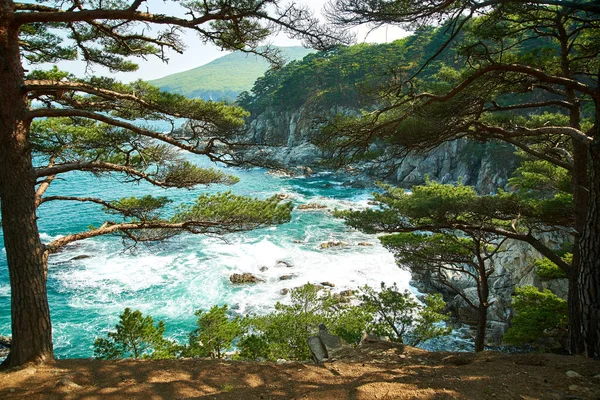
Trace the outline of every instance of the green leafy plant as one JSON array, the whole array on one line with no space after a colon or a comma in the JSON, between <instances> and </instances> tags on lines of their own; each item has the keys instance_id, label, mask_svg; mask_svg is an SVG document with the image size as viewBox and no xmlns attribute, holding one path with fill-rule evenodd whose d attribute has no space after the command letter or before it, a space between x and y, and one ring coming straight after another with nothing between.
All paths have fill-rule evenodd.
<instances>
[{"instance_id":1,"label":"green leafy plant","mask_svg":"<svg viewBox=\"0 0 600 400\"><path fill-rule=\"evenodd\" d=\"M219 359L223 356L225 352L231 349L234 341L242 332L239 318L228 318L227 313L228 306L224 305L220 307L215 305L207 312L200 310L196 311L197 321L198 328L189 335L189 346L185 351L185 355L190 356L210 357Z\"/></svg>"},{"instance_id":2,"label":"green leafy plant","mask_svg":"<svg viewBox=\"0 0 600 400\"><path fill-rule=\"evenodd\" d=\"M558 297L547 289L540 291L536 288L532 286L527 286L516 289L516 293L513 297L513 307L516 314L512 320L512 325L506 333L503 338L506 343L520 345L527 343L534 343L545 337L551 336L561 332L566 332L567 327L568 309L567 302Z\"/></svg>"},{"instance_id":3,"label":"green leafy plant","mask_svg":"<svg viewBox=\"0 0 600 400\"><path fill-rule=\"evenodd\" d=\"M280 358L300 360L310 359L311 354L307 342L307 338L318 333L318 323L325 322L323 315L323 299L319 294L316 286L308 284L291 291L291 304L276 303L274 311L266 315L249 317L247 323L251 333L264 339L264 343L255 338L251 339L244 339L238 344L242 353L259 353L269 359L274 360ZM265 350L261 347L266 343Z\"/></svg>"},{"instance_id":4,"label":"green leafy plant","mask_svg":"<svg viewBox=\"0 0 600 400\"><path fill-rule=\"evenodd\" d=\"M450 333L450 328L444 326L440 323L448 319L447 315L443 313L445 303L439 294L426 296L424 306L420 305L409 291L400 292L396 284L388 287L382 282L381 291L377 292L372 288L367 286L362 288L362 300L365 306L371 309L376 316L370 326L374 333L380 336L387 336L393 341L415 345L425 340Z\"/></svg>"},{"instance_id":5,"label":"green leafy plant","mask_svg":"<svg viewBox=\"0 0 600 400\"><path fill-rule=\"evenodd\" d=\"M165 329L164 321L160 321L155 325L152 316L146 316L145 318L139 310L132 311L130 308L126 308L120 316L120 321L116 326L114 331L109 332L106 338L97 338L94 343L94 357L101 359L142 358L151 358L156 359L169 358L173 358L177 355L179 348L174 342L168 340L163 337Z\"/></svg>"},{"instance_id":6,"label":"green leafy plant","mask_svg":"<svg viewBox=\"0 0 600 400\"><path fill-rule=\"evenodd\" d=\"M395 284L389 288L382 284L382 290L378 292L366 285L363 289L358 304L346 303L328 294L320 294L317 286L309 284L292 290L292 301L289 305L277 303L273 312L266 315L245 318L248 334L239 341L240 357L254 359L261 357L272 360L280 358L299 360L309 359L311 355L306 338L318 334L318 325L323 322L332 334L337 335L350 345L357 345L366 331L382 336L389 336L392 340L409 343L415 345L424 340L449 333L450 329L440 324L448 318L442 311L445 305L440 295L427 296L424 305L420 305L409 292L400 292Z\"/></svg>"},{"instance_id":7,"label":"green leafy plant","mask_svg":"<svg viewBox=\"0 0 600 400\"><path fill-rule=\"evenodd\" d=\"M567 277L567 274L558 266L547 258L543 258L534 262L534 266L536 267L536 273L541 279L546 280L558 279ZM562 257L564 261L570 264L572 261L572 253L568 253Z\"/></svg>"}]
</instances>

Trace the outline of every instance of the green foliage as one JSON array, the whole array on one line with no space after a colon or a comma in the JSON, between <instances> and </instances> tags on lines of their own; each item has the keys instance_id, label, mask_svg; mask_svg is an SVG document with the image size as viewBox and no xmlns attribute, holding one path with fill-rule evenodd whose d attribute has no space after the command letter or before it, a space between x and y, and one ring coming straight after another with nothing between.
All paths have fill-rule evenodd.
<instances>
[{"instance_id":1,"label":"green foliage","mask_svg":"<svg viewBox=\"0 0 600 400\"><path fill-rule=\"evenodd\" d=\"M105 211L109 213L119 213L126 217L132 217L144 221L148 221L158 219L160 215L160 211L168 204L172 203L172 201L166 197L154 197L150 195L139 198L133 197L122 198L118 200L110 202L110 207L105 207Z\"/></svg>"},{"instance_id":2,"label":"green foliage","mask_svg":"<svg viewBox=\"0 0 600 400\"><path fill-rule=\"evenodd\" d=\"M361 289L360 303L356 305L341 302L327 294L319 294L316 286L308 284L292 290L292 301L290 305L276 304L275 311L266 315L251 317L246 320L250 334L241 339L238 345L242 357L247 356L251 358L262 357L273 360L280 358L299 360L309 359L311 354L307 344L307 337L318 334L318 325L323 322L330 332L342 338L346 343L357 345L365 332L372 332L381 336L387 336L396 341L409 343L415 345L422 341L449 333L450 329L440 325L448 318L442 311L445 305L440 296L427 297L424 306L420 305L409 292L399 292L397 286L387 287L383 285L380 293L367 286Z\"/></svg>"},{"instance_id":3,"label":"green foliage","mask_svg":"<svg viewBox=\"0 0 600 400\"><path fill-rule=\"evenodd\" d=\"M189 335L189 347L185 350L184 354L189 357L195 356L216 358L221 359L224 353L232 348L233 342L242 332L239 318L229 318L227 315L227 304L220 307L215 305L207 312L200 310L196 312L198 328Z\"/></svg>"},{"instance_id":4,"label":"green foliage","mask_svg":"<svg viewBox=\"0 0 600 400\"><path fill-rule=\"evenodd\" d=\"M440 293L427 295L424 300L424 306L420 307L415 323L414 330L411 336L412 344L416 345L422 341L425 341L437 337L447 335L451 333L451 328L441 323L447 321L449 317L448 313L445 310L446 305Z\"/></svg>"},{"instance_id":5,"label":"green foliage","mask_svg":"<svg viewBox=\"0 0 600 400\"><path fill-rule=\"evenodd\" d=\"M566 278L567 276L566 272L564 271L554 263L546 258L534 261L534 265L536 268L536 274L544 280L550 280L555 279ZM562 257L564 261L570 264L572 263L572 253L567 253Z\"/></svg>"},{"instance_id":6,"label":"green foliage","mask_svg":"<svg viewBox=\"0 0 600 400\"><path fill-rule=\"evenodd\" d=\"M268 359L269 355L269 343L266 338L262 335L254 334L249 334L241 338L237 345L238 349L240 350L236 357L246 360L256 360L260 358Z\"/></svg>"},{"instance_id":7,"label":"green foliage","mask_svg":"<svg viewBox=\"0 0 600 400\"><path fill-rule=\"evenodd\" d=\"M340 47L324 52L308 55L299 61L291 62L281 69L269 71L255 82L250 93L246 92L238 98L238 103L247 109L257 114L270 107L277 111L292 110L306 103L326 110L335 106L369 107L377 100L386 99L387 94L378 90L383 86L403 76L428 52L434 52L435 48L428 48L433 38L444 34L440 32L425 29L416 35L390 43L374 45L364 43L346 47Z\"/></svg>"},{"instance_id":8,"label":"green foliage","mask_svg":"<svg viewBox=\"0 0 600 400\"><path fill-rule=\"evenodd\" d=\"M375 317L369 328L376 334L389 337L393 341L415 345L425 340L449 334L452 329L441 326L441 322L445 321L449 318L443 311L445 304L440 295L428 295L425 299L425 305L421 306L408 291L400 292L395 284L388 288L382 283L379 293L367 286L363 287L361 299L364 305L374 313Z\"/></svg>"},{"instance_id":9,"label":"green foliage","mask_svg":"<svg viewBox=\"0 0 600 400\"><path fill-rule=\"evenodd\" d=\"M509 184L513 186L523 196L538 198L546 198L554 196L558 193L562 192L568 194L572 194L571 175L567 170L558 167L544 160L537 160L533 161L524 161L515 172L514 176L509 180Z\"/></svg>"},{"instance_id":10,"label":"green foliage","mask_svg":"<svg viewBox=\"0 0 600 400\"><path fill-rule=\"evenodd\" d=\"M95 357L104 359L133 358L209 357L220 358L236 344L238 351L235 357L239 359L253 359L262 358L272 360L282 358L292 360L306 360L312 358L306 339L319 333L318 325L324 323L331 333L340 337L347 343L357 346L364 332L371 332L415 345L421 341L450 333L450 329L441 325L448 317L443 313L444 303L439 295L425 297L424 305L419 304L409 292L399 292L397 286L385 287L382 283L382 291L378 292L366 286L362 289L361 304L351 304L327 293L320 293L317 285L307 284L291 290L291 304L276 303L274 312L259 316L250 315L243 318L228 316L228 305L214 306L208 311L198 310L195 314L197 318L197 328L189 334L189 342L186 347L163 338L165 327L161 320L155 327L151 316L143 317L140 311L124 310L115 332L108 332L108 338L98 338L95 342Z\"/></svg>"},{"instance_id":11,"label":"green foliage","mask_svg":"<svg viewBox=\"0 0 600 400\"><path fill-rule=\"evenodd\" d=\"M325 322L323 315L323 297L318 294L318 289L313 285L308 284L291 291L292 302L288 305L280 303L275 304L275 311L265 315L251 317L247 322L251 335L256 335L264 340L253 339L242 340L239 345L241 352L247 354L260 354L268 359L275 360L281 358L299 360L306 360L312 358L307 342L307 337L315 335L318 331L318 324Z\"/></svg>"},{"instance_id":12,"label":"green foliage","mask_svg":"<svg viewBox=\"0 0 600 400\"><path fill-rule=\"evenodd\" d=\"M291 211L293 207L290 202L283 203L275 196L262 200L235 195L229 192L212 195L200 195L192 205L182 205L172 219L173 222L182 222L190 220L203 222L209 224L214 223L216 230L221 226L231 230L245 230L275 224L289 222L291 218Z\"/></svg>"},{"instance_id":13,"label":"green foliage","mask_svg":"<svg viewBox=\"0 0 600 400\"><path fill-rule=\"evenodd\" d=\"M557 331L566 330L567 326L568 310L567 302L554 295L551 291L547 289L540 291L536 288L532 286L526 286L521 288L516 288L516 293L513 297L513 308L516 314L513 318L511 327L506 333L503 338L506 343L519 345L539 341L540 339L553 334L552 331Z\"/></svg>"},{"instance_id":14,"label":"green foliage","mask_svg":"<svg viewBox=\"0 0 600 400\"><path fill-rule=\"evenodd\" d=\"M163 359L164 358L175 358L180 348L173 342L168 340L163 337L165 329L164 321L159 321L155 326L152 316L143 317L142 313L139 310L133 311L127 307L120 316L120 322L115 326L116 330L108 333L106 338L97 338L94 343L94 357L102 359L141 358Z\"/></svg>"}]
</instances>

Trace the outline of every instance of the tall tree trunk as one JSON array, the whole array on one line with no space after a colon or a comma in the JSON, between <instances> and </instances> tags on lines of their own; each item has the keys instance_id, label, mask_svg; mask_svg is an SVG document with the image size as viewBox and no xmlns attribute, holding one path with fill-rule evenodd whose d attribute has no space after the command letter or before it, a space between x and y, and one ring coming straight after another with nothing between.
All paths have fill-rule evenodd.
<instances>
[{"instance_id":1,"label":"tall tree trunk","mask_svg":"<svg viewBox=\"0 0 600 400\"><path fill-rule=\"evenodd\" d=\"M600 87L597 100L596 98L596 121L594 129L594 140L589 147L590 157L590 172L589 203L586 223L579 242L580 254L579 283L579 297L581 317L581 329L584 351L588 357L600 358Z\"/></svg>"},{"instance_id":2,"label":"tall tree trunk","mask_svg":"<svg viewBox=\"0 0 600 400\"><path fill-rule=\"evenodd\" d=\"M474 347L475 352L479 352L484 350L486 332L487 320L487 309L488 307L480 302L477 310L478 314L478 321L475 339L475 349Z\"/></svg>"},{"instance_id":3,"label":"tall tree trunk","mask_svg":"<svg viewBox=\"0 0 600 400\"><path fill-rule=\"evenodd\" d=\"M567 274L568 278L568 307L569 311L568 324L569 337L568 342L568 351L573 354L580 354L583 350L581 331L581 318L579 304L579 271L580 259L579 240L585 224L588 204L588 147L584 144L574 139L572 140L573 150L572 154L573 160L572 180L573 194L573 203L575 219L575 226L573 257L570 269ZM557 16L556 24L559 35L562 75L566 78L573 79L569 54L569 37L565 27L566 21L560 13ZM581 129L581 105L576 93L573 89L567 88L565 90L567 99L571 106L569 110L569 125L574 128Z\"/></svg>"},{"instance_id":4,"label":"tall tree trunk","mask_svg":"<svg viewBox=\"0 0 600 400\"><path fill-rule=\"evenodd\" d=\"M479 304L477 308L478 318L477 328L475 340L475 352L479 352L484 350L487 322L487 310L489 306L489 286L484 263L481 260L481 266L479 271L478 284L478 296Z\"/></svg>"},{"instance_id":5,"label":"tall tree trunk","mask_svg":"<svg viewBox=\"0 0 600 400\"><path fill-rule=\"evenodd\" d=\"M46 288L47 269L44 248L40 241L35 212L35 178L28 136L29 123L26 118L27 102L22 90L23 74L20 59L18 28L12 21L11 0L0 0L0 191L2 223L11 287L12 343L11 351L4 365L15 366L28 362L41 362L53 359L50 316Z\"/></svg>"},{"instance_id":6,"label":"tall tree trunk","mask_svg":"<svg viewBox=\"0 0 600 400\"><path fill-rule=\"evenodd\" d=\"M586 222L589 199L588 185L588 147L580 142L573 140L573 171L572 175L573 195L573 202L575 218L575 227L573 257L571 267L567 274L568 278L568 299L569 319L568 324L569 336L568 349L571 354L581 354L583 350L583 345L581 333L581 319L579 303L579 280L581 257L579 242ZM579 129L579 123L570 125Z\"/></svg>"}]
</instances>

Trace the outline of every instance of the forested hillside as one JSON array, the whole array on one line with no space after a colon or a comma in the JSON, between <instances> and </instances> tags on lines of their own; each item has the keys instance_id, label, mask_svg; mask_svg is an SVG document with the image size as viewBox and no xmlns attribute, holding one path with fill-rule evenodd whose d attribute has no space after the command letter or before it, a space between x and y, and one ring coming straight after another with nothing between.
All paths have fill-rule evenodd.
<instances>
[{"instance_id":1,"label":"forested hillside","mask_svg":"<svg viewBox=\"0 0 600 400\"><path fill-rule=\"evenodd\" d=\"M257 78L263 75L269 69L269 62L262 57L237 51L224 56L206 64L190 70L166 76L162 78L150 81L151 84L169 92L185 95L190 98L199 98L207 100L233 100L240 92L250 89ZM295 47L281 47L284 58L289 61L301 59L315 50L297 46Z\"/></svg>"},{"instance_id":2,"label":"forested hillside","mask_svg":"<svg viewBox=\"0 0 600 400\"><path fill-rule=\"evenodd\" d=\"M413 71L429 56L433 54L446 38L443 30L425 26L409 37L384 44L370 44L364 43L346 47L341 47L325 52L320 52L290 63L280 70L269 71L255 82L250 92L241 94L239 100L240 104L255 114L262 112L269 106L280 110L294 110L308 102L327 108L332 106L365 107L373 106L375 101L382 101L384 93L379 93L378 89L383 87L400 75ZM452 63L451 59L446 57L432 65L424 75L428 79L435 79L434 73L439 69L440 62Z\"/></svg>"},{"instance_id":3,"label":"forested hillside","mask_svg":"<svg viewBox=\"0 0 600 400\"><path fill-rule=\"evenodd\" d=\"M277 162L292 167L305 164L318 165L321 160L328 159L329 167L342 164L344 160L322 157L336 145L318 149L313 145L321 145L322 127L338 113L355 116L392 104L395 94L392 85L415 73L447 40L449 33L445 28L423 27L410 36L385 44L362 44L311 54L301 60L291 62L279 70L268 71L256 81L250 92L242 92L236 101L252 114L247 120L248 134L255 143L268 145L286 146L273 154ZM432 151L419 154L414 153L406 158L395 157L390 152L394 146L375 143L370 146L369 151L354 159L370 174L408 187L423 183L426 175L444 182L455 182L460 179L484 192L494 191L508 182L508 178L517 165L518 160L511 145L494 141L482 142L463 140L442 146ZM439 56L427 65L415 81L435 86L446 75L463 66L460 52L461 34L451 45L452 50ZM366 162L379 157L388 159L382 164Z\"/></svg>"}]
</instances>

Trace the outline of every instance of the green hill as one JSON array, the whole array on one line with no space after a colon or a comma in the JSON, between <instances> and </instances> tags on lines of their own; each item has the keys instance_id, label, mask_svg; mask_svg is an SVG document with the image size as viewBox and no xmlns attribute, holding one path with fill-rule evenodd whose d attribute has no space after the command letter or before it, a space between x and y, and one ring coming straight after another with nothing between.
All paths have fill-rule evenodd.
<instances>
[{"instance_id":1,"label":"green hill","mask_svg":"<svg viewBox=\"0 0 600 400\"><path fill-rule=\"evenodd\" d=\"M182 94L191 98L200 98L214 100L233 100L243 91L251 89L256 79L264 74L269 67L269 63L264 59L255 55L238 52L233 52L204 65L190 70L170 75L149 82L169 92ZM315 50L297 47L281 47L285 58L289 61L301 59Z\"/></svg>"}]
</instances>

